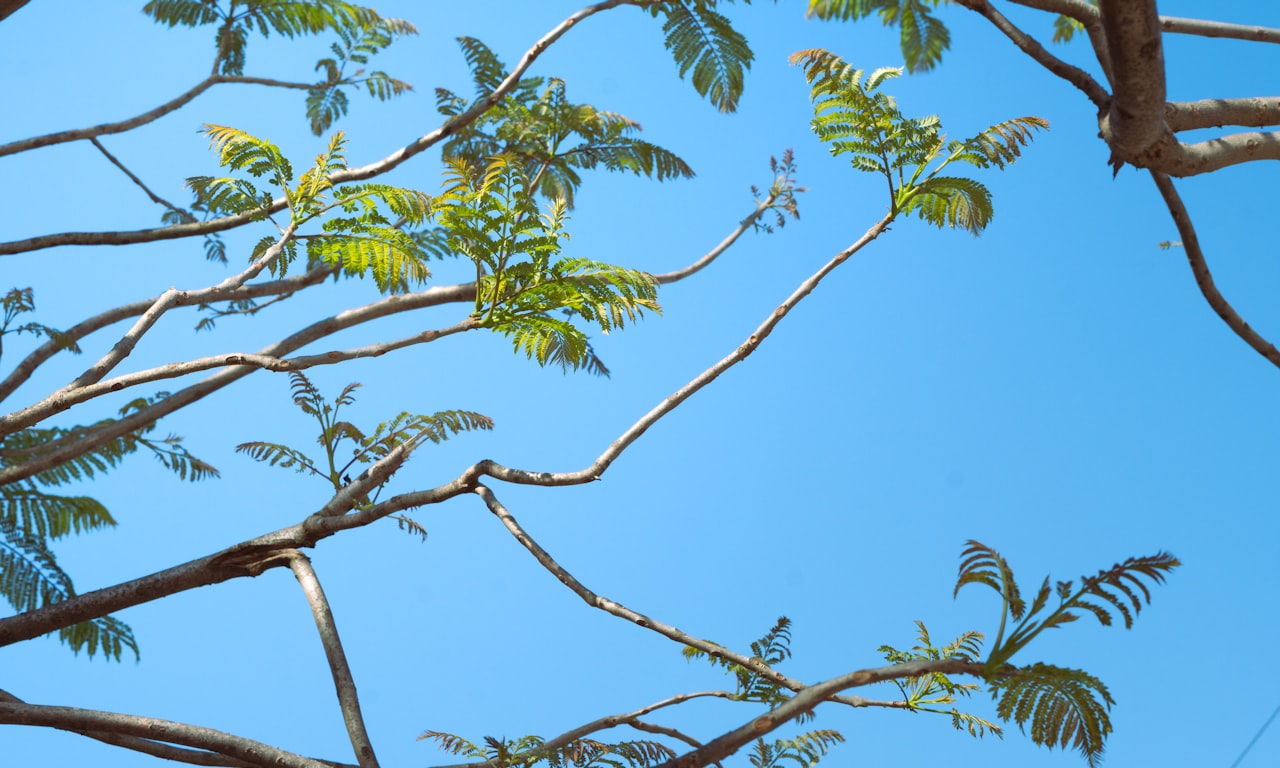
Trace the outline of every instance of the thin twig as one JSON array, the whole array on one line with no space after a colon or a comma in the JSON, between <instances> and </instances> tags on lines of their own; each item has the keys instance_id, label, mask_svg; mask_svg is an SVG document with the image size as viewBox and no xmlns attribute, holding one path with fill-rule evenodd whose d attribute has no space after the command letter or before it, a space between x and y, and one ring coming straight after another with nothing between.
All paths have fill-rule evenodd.
<instances>
[{"instance_id":1,"label":"thin twig","mask_svg":"<svg viewBox=\"0 0 1280 768\"><path fill-rule=\"evenodd\" d=\"M378 768L378 762L365 725L357 694L357 690L329 604L309 558L295 550L289 553L289 565L302 588L312 612L328 662L349 738L358 761L360 768Z\"/></svg>"},{"instance_id":2,"label":"thin twig","mask_svg":"<svg viewBox=\"0 0 1280 768\"><path fill-rule=\"evenodd\" d=\"M794 691L804 690L806 685L778 672L758 658L745 656L712 642L694 637L676 628L630 609L587 588L562 566L526 532L487 486L477 485L473 491L482 498L489 509L502 523L518 542L528 550L542 566L590 606L631 622L643 628L649 629L680 644L698 649L717 659L724 659L751 670L781 686ZM854 707L880 706L884 703L856 697L840 697L841 702Z\"/></svg>"},{"instance_id":3,"label":"thin twig","mask_svg":"<svg viewBox=\"0 0 1280 768\"><path fill-rule=\"evenodd\" d=\"M1150 173L1165 202L1177 228L1197 285L1207 302L1232 331L1251 347L1275 366L1280 367L1280 350L1254 330L1236 311L1217 289L1188 212L1169 175L1153 170Z\"/></svg>"},{"instance_id":4,"label":"thin twig","mask_svg":"<svg viewBox=\"0 0 1280 768\"><path fill-rule=\"evenodd\" d=\"M152 201L172 211L182 212L181 209L157 195L138 177L134 174L120 161L101 144L96 137L91 136L88 140L114 165L126 175L132 182L143 190Z\"/></svg>"},{"instance_id":5,"label":"thin twig","mask_svg":"<svg viewBox=\"0 0 1280 768\"><path fill-rule=\"evenodd\" d=\"M766 198L758 202L754 211L741 221L735 229L710 251L702 257L686 267L669 272L653 275L655 282L662 284L667 284L679 281L703 269L714 261L731 246L769 210L778 197L777 192L771 192Z\"/></svg>"}]
</instances>

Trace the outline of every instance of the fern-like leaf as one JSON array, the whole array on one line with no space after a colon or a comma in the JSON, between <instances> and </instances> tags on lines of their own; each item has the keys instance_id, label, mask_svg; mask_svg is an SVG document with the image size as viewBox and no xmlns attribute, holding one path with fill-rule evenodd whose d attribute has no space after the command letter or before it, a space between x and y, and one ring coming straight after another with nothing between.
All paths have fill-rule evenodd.
<instances>
[{"instance_id":1,"label":"fern-like leaf","mask_svg":"<svg viewBox=\"0 0 1280 768\"><path fill-rule=\"evenodd\" d=\"M1098 765L1104 752L1105 740L1112 730L1108 712L1114 701L1102 681L1082 671L1035 663L992 682L992 693L997 702L997 714L1002 720L1015 722L1025 733L1027 729L1034 743L1051 748L1071 746L1079 751L1092 767Z\"/></svg>"},{"instance_id":2,"label":"fern-like leaf","mask_svg":"<svg viewBox=\"0 0 1280 768\"><path fill-rule=\"evenodd\" d=\"M904 214L915 213L922 219L940 228L962 228L977 236L988 225L993 214L993 204L989 190L978 181L961 177L934 176L909 189L898 209Z\"/></svg>"},{"instance_id":3,"label":"fern-like leaf","mask_svg":"<svg viewBox=\"0 0 1280 768\"><path fill-rule=\"evenodd\" d=\"M692 71L691 81L698 93L708 99L721 112L734 112L743 90L745 70L750 67L753 56L745 38L733 28L728 19L718 13L704 0L680 0L675 2L654 5L650 11L655 15L661 13L667 16L663 26L666 47L673 53L681 79Z\"/></svg>"},{"instance_id":4,"label":"fern-like leaf","mask_svg":"<svg viewBox=\"0 0 1280 768\"><path fill-rule=\"evenodd\" d=\"M1010 615L1016 620L1021 619L1025 611L1025 602L1021 596L1010 566L1003 556L994 549L970 539L961 555L964 559L960 565L958 578L953 593L953 598L966 584L981 584L991 587L1006 601Z\"/></svg>"},{"instance_id":5,"label":"fern-like leaf","mask_svg":"<svg viewBox=\"0 0 1280 768\"><path fill-rule=\"evenodd\" d=\"M947 27L930 12L944 0L809 0L808 15L826 20L858 20L877 12L885 26L899 27L901 49L909 71L914 72L928 71L940 63L943 52L950 47L950 36Z\"/></svg>"}]
</instances>

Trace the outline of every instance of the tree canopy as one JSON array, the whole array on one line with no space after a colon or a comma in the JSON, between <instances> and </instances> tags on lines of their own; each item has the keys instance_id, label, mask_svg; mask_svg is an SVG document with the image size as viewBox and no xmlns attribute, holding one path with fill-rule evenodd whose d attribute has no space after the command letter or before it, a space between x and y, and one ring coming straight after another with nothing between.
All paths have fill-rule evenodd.
<instances>
[{"instance_id":1,"label":"tree canopy","mask_svg":"<svg viewBox=\"0 0 1280 768\"><path fill-rule=\"evenodd\" d=\"M1223 4L1212 22L1193 4L1062 0L822 0L818 2L380 3L376 10L337 0L157 0L132 10L94 5L74 17L43 3L0 5L0 48L14 73L0 139L4 318L0 330L0 592L14 611L0 614L0 727L23 759L133 767L164 759L219 765L771 765L901 758L905 742L945 761L1029 764L1252 759L1266 763L1269 696L1245 671L1222 673L1233 707L1168 684L1190 659L1223 662L1221 635L1268 637L1273 574L1258 568L1277 532L1267 473L1274 451L1275 324L1263 185L1280 110L1267 88L1280 17L1251 3Z\"/></svg>"}]
</instances>

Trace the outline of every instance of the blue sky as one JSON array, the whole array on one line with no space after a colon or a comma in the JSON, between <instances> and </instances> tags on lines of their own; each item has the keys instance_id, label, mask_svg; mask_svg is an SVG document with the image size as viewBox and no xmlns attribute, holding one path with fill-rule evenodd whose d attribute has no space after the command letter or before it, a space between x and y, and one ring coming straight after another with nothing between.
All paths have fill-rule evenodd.
<instances>
[{"instance_id":1,"label":"blue sky","mask_svg":"<svg viewBox=\"0 0 1280 768\"><path fill-rule=\"evenodd\" d=\"M788 675L812 682L883 662L878 645L911 646L916 618L942 640L969 629L994 634L1000 604L989 591L950 596L964 540L978 539L1007 555L1025 587L1091 573L1129 556L1171 551L1184 563L1130 631L1082 622L1041 639L1016 659L1083 668L1106 681L1116 699L1108 764L1229 766L1280 700L1258 671L1280 634L1272 609L1280 578L1270 566L1280 531L1273 480L1280 428L1276 370L1231 334L1200 297L1181 251L1157 247L1178 236L1148 176L1129 167L1113 180L1090 103L958 7L943 13L955 41L941 68L888 85L907 114L939 114L950 135L967 136L1011 116L1040 115L1053 124L1007 172L979 172L995 196L996 218L980 239L905 219L825 281L753 356L655 426L594 485L561 489L491 486L543 546L591 589L687 631L743 650L782 614L796 622ZM689 263L715 244L752 208L749 186L769 184L768 156L796 150L802 219L771 235L747 236L710 269L661 291L664 315L595 341L612 379L538 369L498 337L469 334L312 374L326 393L363 382L352 417L375 423L401 410L473 409L494 417L498 428L423 449L394 479L393 492L438 485L482 457L530 470L578 470L651 406L739 344L795 285L875 222L887 208L879 181L830 156L809 131L808 90L788 54L823 46L868 69L901 63L894 33L871 21L852 26L805 21L801 2L729 8L757 54L739 114L720 115L678 78L655 21L631 8L591 18L550 49L532 73L566 78L570 99L625 114L694 167L696 179L659 184L629 176L590 175L569 224L572 253L658 273ZM551 735L682 692L732 686L710 667L685 663L672 642L585 606L522 550L475 498L459 498L415 515L431 532L425 544L386 523L324 541L311 555L336 613L384 767L456 762L414 738L427 728L470 737ZM124 611L142 645L142 663L78 659L49 638L0 649L0 687L28 701L126 712L206 725L331 760L351 759L314 626L292 576L278 570ZM247 439L308 444L311 424L291 406L285 377L259 373L161 424L222 470L222 479L184 485L142 456L84 490L108 504L120 527L61 543L56 551L81 592L137 577L300 520L325 501L324 486L232 453ZM208 72L212 32L162 29L127 4L33 2L0 25L0 65L6 72L0 142L129 117L184 90ZM454 36L480 37L509 64L578 4L558 1L448 3L378 2L378 11L415 22L422 34L399 41L375 63L418 89L393 103L356 98L343 128L353 164L376 159L437 126L432 87L471 88ZM192 239L127 248L64 248L3 258L3 288L33 286L41 321L56 327L168 288L208 286L226 275ZM161 212L83 141L0 159L0 240L62 231L155 227ZM160 122L102 142L165 198L184 201L183 179L217 170L199 124L230 124L279 143L299 166L323 147L307 130L300 93L221 85ZM1263 335L1280 336L1271 182L1257 163L1180 183L1221 290ZM969 739L942 717L824 707L816 724L846 734L830 765L942 758L955 765L1082 766L1076 753L1037 749L1011 725L1004 741ZM132 357L134 368L215 352L251 350L316 318L377 297L372 282L350 282L197 336L191 313L174 313ZM1275 50L1236 41L1168 39L1170 99L1272 94ZM54 731L0 727L0 751L16 764L150 766L155 760ZM252 40L246 74L305 81L329 40ZM467 308L448 306L351 331L307 351L349 346L457 322ZM749 706L714 701L656 719L708 739L756 714ZM82 359L56 360L12 398L17 409L73 377L125 327L92 338ZM386 178L433 193L440 183L438 154L425 153ZM1214 19L1280 26L1280 9L1243 1L1214 4ZM1242 767L1280 761L1280 731L1268 731ZM266 228L228 235L233 266ZM1202 16L1203 3L1164 1L1162 14ZM105 402L67 415L88 421L119 407ZM1080 41L1057 52L1084 66L1090 52ZM6 339L4 366L18 361L26 342ZM438 283L465 280L465 271L442 264ZM979 695L970 709L990 717L991 703ZM1048 39L1048 17L1027 27Z\"/></svg>"}]
</instances>

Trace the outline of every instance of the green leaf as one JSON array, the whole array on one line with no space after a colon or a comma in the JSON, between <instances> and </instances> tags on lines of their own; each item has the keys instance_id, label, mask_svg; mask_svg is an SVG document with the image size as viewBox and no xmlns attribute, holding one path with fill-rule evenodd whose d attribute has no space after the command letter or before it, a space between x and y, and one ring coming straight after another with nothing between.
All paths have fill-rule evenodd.
<instances>
[{"instance_id":1,"label":"green leaf","mask_svg":"<svg viewBox=\"0 0 1280 768\"><path fill-rule=\"evenodd\" d=\"M950 47L949 31L943 23L931 14L931 10L946 0L810 0L808 14L824 20L860 20L874 12L879 15L885 26L899 26L901 49L909 71L914 73L931 70L941 61L942 53Z\"/></svg>"},{"instance_id":2,"label":"green leaf","mask_svg":"<svg viewBox=\"0 0 1280 768\"><path fill-rule=\"evenodd\" d=\"M991 685L993 698L997 700L997 715L1005 721L1013 720L1026 733L1030 724L1030 736L1034 743L1051 748L1071 746L1078 750L1092 767L1098 765L1103 755L1106 737L1112 732L1109 710L1114 701L1102 681L1080 670L1067 669L1039 663L1015 671L1010 675L994 680Z\"/></svg>"},{"instance_id":3,"label":"green leaf","mask_svg":"<svg viewBox=\"0 0 1280 768\"><path fill-rule=\"evenodd\" d=\"M993 205L989 190L979 182L967 178L937 176L926 180L909 189L905 199L898 208L903 214L916 213L924 220L940 228L962 228L977 236L988 225L993 214Z\"/></svg>"},{"instance_id":4,"label":"green leaf","mask_svg":"<svg viewBox=\"0 0 1280 768\"><path fill-rule=\"evenodd\" d=\"M673 53L681 79L692 70L692 83L699 94L708 98L721 112L734 112L743 90L745 70L750 67L753 55L745 38L733 28L728 19L713 10L711 3L695 0L681 0L652 6L651 14L663 13L666 18L663 26L666 47Z\"/></svg>"}]
</instances>

